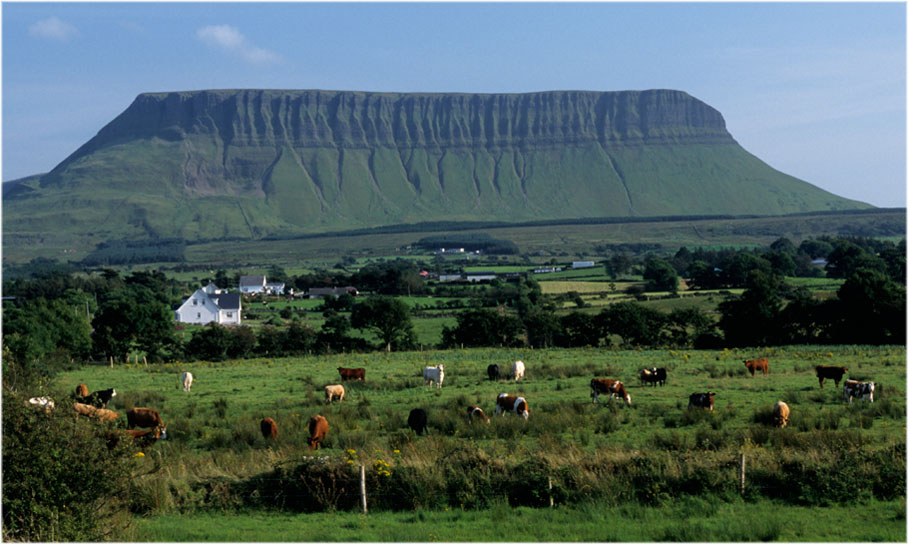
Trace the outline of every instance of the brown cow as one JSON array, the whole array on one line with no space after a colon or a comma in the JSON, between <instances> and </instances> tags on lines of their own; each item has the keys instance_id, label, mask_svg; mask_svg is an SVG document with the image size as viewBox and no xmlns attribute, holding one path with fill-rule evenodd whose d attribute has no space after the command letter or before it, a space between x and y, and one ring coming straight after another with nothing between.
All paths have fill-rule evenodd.
<instances>
[{"instance_id":1,"label":"brown cow","mask_svg":"<svg viewBox=\"0 0 908 544\"><path fill-rule=\"evenodd\" d=\"M326 403L331 403L334 397L338 398L339 401L343 401L345 394L345 389L342 385L336 384L338 385L329 385L325 386L325 398Z\"/></svg>"},{"instance_id":2,"label":"brown cow","mask_svg":"<svg viewBox=\"0 0 908 544\"><path fill-rule=\"evenodd\" d=\"M773 414L774 425L780 428L784 428L787 424L790 414L790 408L786 403L780 400L774 405Z\"/></svg>"},{"instance_id":3,"label":"brown cow","mask_svg":"<svg viewBox=\"0 0 908 544\"><path fill-rule=\"evenodd\" d=\"M135 427L146 428L152 428L161 427L166 428L157 410L141 407L137 407L127 411L127 428L131 429Z\"/></svg>"},{"instance_id":4,"label":"brown cow","mask_svg":"<svg viewBox=\"0 0 908 544\"><path fill-rule=\"evenodd\" d=\"M818 365L815 367L817 378L818 376L820 388L823 388L824 380L825 378L833 379L837 388L844 374L848 371L847 367Z\"/></svg>"},{"instance_id":5,"label":"brown cow","mask_svg":"<svg viewBox=\"0 0 908 544\"><path fill-rule=\"evenodd\" d=\"M89 392L88 388L86 384L79 384L75 390L75 396L78 398L83 398L88 396Z\"/></svg>"},{"instance_id":6,"label":"brown cow","mask_svg":"<svg viewBox=\"0 0 908 544\"><path fill-rule=\"evenodd\" d=\"M612 379L593 378L590 383L591 391L591 397L593 401L599 403L599 394L609 394L609 403L614 396L622 397L628 406L631 404L631 397L627 392L622 382L618 380Z\"/></svg>"},{"instance_id":7,"label":"brown cow","mask_svg":"<svg viewBox=\"0 0 908 544\"><path fill-rule=\"evenodd\" d=\"M309 419L309 433L310 435L308 441L310 450L314 450L319 448L320 444L324 439L329 429L329 425L326 419L322 415L318 414Z\"/></svg>"},{"instance_id":8,"label":"brown cow","mask_svg":"<svg viewBox=\"0 0 908 544\"><path fill-rule=\"evenodd\" d=\"M747 368L750 372L753 377L756 371L762 371L762 374L767 375L769 374L769 362L767 358L759 358L761 359L749 360L745 360L744 363Z\"/></svg>"},{"instance_id":9,"label":"brown cow","mask_svg":"<svg viewBox=\"0 0 908 544\"><path fill-rule=\"evenodd\" d=\"M261 420L260 427L263 438L268 439L276 440L277 438L278 431L276 423L272 418L268 417Z\"/></svg>"},{"instance_id":10,"label":"brown cow","mask_svg":"<svg viewBox=\"0 0 908 544\"><path fill-rule=\"evenodd\" d=\"M490 423L489 419L484 413L482 409L475 405L472 405L467 408L468 421L472 422L474 418L478 418Z\"/></svg>"},{"instance_id":11,"label":"brown cow","mask_svg":"<svg viewBox=\"0 0 908 544\"><path fill-rule=\"evenodd\" d=\"M365 368L348 368L338 367L337 369L339 372L342 381L352 380L356 380L365 381Z\"/></svg>"},{"instance_id":12,"label":"brown cow","mask_svg":"<svg viewBox=\"0 0 908 544\"><path fill-rule=\"evenodd\" d=\"M119 443L119 439L123 436L130 436L133 445L137 445L141 447L151 447L160 439L166 439L166 428L155 427L157 428L144 430L134 430L130 429L111 431L107 434L108 444L109 449L113 448Z\"/></svg>"},{"instance_id":13,"label":"brown cow","mask_svg":"<svg viewBox=\"0 0 908 544\"><path fill-rule=\"evenodd\" d=\"M104 409L81 403L75 402L77 403L73 403L73 408L77 415L82 415L91 418L96 418L102 421L112 421L119 417L117 413L111 410Z\"/></svg>"},{"instance_id":14,"label":"brown cow","mask_svg":"<svg viewBox=\"0 0 908 544\"><path fill-rule=\"evenodd\" d=\"M502 393L497 396L495 412L496 415L511 412L521 416L525 419L528 419L529 411L527 402L524 398L504 393Z\"/></svg>"}]
</instances>

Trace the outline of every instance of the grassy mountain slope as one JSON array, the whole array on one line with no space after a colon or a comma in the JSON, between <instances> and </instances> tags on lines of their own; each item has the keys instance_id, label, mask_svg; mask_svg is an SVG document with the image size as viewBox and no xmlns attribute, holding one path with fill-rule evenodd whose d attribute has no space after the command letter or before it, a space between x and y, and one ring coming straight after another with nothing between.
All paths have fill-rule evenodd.
<instances>
[{"instance_id":1,"label":"grassy mountain slope","mask_svg":"<svg viewBox=\"0 0 908 544\"><path fill-rule=\"evenodd\" d=\"M417 94L314 91L201 91L140 95L128 109L48 174L4 185L4 244L174 236L188 239L255 238L270 234L290 234L441 220L530 220L586 217L709 214L780 214L810 211L867 208L865 204L843 199L775 170L741 148L727 132L720 113L679 90L607 93L568 91L514 95Z\"/></svg>"}]
</instances>

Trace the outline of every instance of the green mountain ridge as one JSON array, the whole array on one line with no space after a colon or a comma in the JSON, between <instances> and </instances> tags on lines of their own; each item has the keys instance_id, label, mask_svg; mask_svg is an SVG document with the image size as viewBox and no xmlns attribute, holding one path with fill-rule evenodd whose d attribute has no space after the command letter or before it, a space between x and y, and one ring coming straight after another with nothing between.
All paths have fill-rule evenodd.
<instances>
[{"instance_id":1,"label":"green mountain ridge","mask_svg":"<svg viewBox=\"0 0 908 544\"><path fill-rule=\"evenodd\" d=\"M222 90L142 94L122 113L49 173L3 184L4 244L33 244L68 235L81 241L149 237L178 237L186 239L254 238L434 221L524 221L568 218L748 214L770 215L815 211L871 208L866 204L844 199L769 167L734 142L719 111L683 92L670 90L606 92L562 91L517 94L376 93L339 91Z\"/></svg>"}]
</instances>

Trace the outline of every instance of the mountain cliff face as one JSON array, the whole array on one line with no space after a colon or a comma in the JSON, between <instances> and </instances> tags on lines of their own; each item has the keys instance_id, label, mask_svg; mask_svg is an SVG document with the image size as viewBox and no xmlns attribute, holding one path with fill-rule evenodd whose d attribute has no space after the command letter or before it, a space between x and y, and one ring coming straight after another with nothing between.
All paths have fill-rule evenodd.
<instances>
[{"instance_id":1,"label":"mountain cliff face","mask_svg":"<svg viewBox=\"0 0 908 544\"><path fill-rule=\"evenodd\" d=\"M440 220L526 220L586 217L706 214L769 214L868 207L836 196L774 170L741 148L727 131L720 112L683 92L668 90L609 92L563 91L522 94L438 94L319 91L237 90L141 94L127 109L50 173L10 188L4 195L5 230L25 233L55 227L103 237L176 236L187 238L251 237Z\"/></svg>"}]
</instances>

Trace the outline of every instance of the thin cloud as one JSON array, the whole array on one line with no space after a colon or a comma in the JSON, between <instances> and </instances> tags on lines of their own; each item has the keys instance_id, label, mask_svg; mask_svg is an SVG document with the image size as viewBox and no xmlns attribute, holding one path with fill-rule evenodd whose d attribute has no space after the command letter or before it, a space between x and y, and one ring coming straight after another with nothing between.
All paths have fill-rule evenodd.
<instances>
[{"instance_id":1,"label":"thin cloud","mask_svg":"<svg viewBox=\"0 0 908 544\"><path fill-rule=\"evenodd\" d=\"M210 25L197 29L196 34L197 39L212 47L218 48L241 57L246 61L253 64L262 64L279 61L281 57L270 51L250 44L242 34L234 27L227 25Z\"/></svg>"},{"instance_id":2,"label":"thin cloud","mask_svg":"<svg viewBox=\"0 0 908 544\"><path fill-rule=\"evenodd\" d=\"M29 26L28 31L31 36L39 38L50 39L61 41L67 41L79 35L78 29L74 26L54 16L41 20Z\"/></svg>"}]
</instances>

